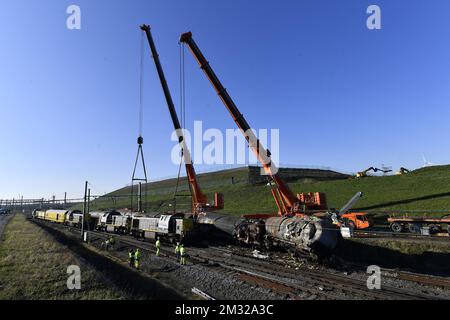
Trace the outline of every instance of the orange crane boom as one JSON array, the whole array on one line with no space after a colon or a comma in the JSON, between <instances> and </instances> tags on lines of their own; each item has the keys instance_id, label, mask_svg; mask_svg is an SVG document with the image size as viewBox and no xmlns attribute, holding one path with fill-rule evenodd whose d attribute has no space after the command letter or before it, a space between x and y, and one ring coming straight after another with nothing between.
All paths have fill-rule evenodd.
<instances>
[{"instance_id":1,"label":"orange crane boom","mask_svg":"<svg viewBox=\"0 0 450 320\"><path fill-rule=\"evenodd\" d=\"M275 185L276 190L271 190L281 214L305 214L304 203L299 199L301 195L295 195L288 186L278 174L278 169L272 161L270 151L264 148L264 147L254 133L244 117L216 75L193 39L191 31L181 35L180 42L187 44L191 52L194 56L203 71L211 83L235 122L243 134L248 143L250 148L256 156L263 168L266 174L271 178ZM281 204L279 203L281 199Z\"/></svg>"},{"instance_id":2,"label":"orange crane boom","mask_svg":"<svg viewBox=\"0 0 450 320\"><path fill-rule=\"evenodd\" d=\"M194 214L212 209L223 209L223 196L217 192L215 195L215 200L213 205L209 204L207 197L202 191L198 182L197 176L192 162L190 153L185 141L182 128L179 120L176 111L167 83L152 36L150 31L151 27L147 25L143 25L140 27L146 34L147 38L161 84L173 124L177 134L179 143L184 159L188 181L192 196L193 212Z\"/></svg>"}]
</instances>

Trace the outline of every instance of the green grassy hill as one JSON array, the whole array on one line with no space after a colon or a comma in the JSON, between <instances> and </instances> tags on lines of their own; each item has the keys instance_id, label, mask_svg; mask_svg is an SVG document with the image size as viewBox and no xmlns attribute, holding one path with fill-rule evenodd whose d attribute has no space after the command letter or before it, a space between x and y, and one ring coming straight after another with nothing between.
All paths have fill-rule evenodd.
<instances>
[{"instance_id":1,"label":"green grassy hill","mask_svg":"<svg viewBox=\"0 0 450 320\"><path fill-rule=\"evenodd\" d=\"M432 215L441 216L443 211L450 212L450 165L422 168L402 176L368 177L360 179L323 181L308 181L290 183L292 190L297 193L318 191L326 193L329 206L339 208L358 191L364 192L364 196L354 209L362 210L374 213L382 213L388 211L430 211ZM274 213L276 208L268 186L253 186L247 184L245 168L203 174L198 177L204 191L212 201L214 192L223 192L225 199L225 208L222 212L239 215L246 213ZM166 210L170 208L168 205L173 197L176 179L150 183L147 187L146 205L147 211ZM102 208L122 208L131 206L129 197L120 198L112 201L111 196L117 196L130 194L129 187L115 191L101 199L94 201L92 205L93 209ZM178 197L177 203L180 209L188 209L190 199L186 197ZM179 194L189 195L189 191L185 178L180 182ZM234 177L235 184L231 184L231 177Z\"/></svg>"}]
</instances>

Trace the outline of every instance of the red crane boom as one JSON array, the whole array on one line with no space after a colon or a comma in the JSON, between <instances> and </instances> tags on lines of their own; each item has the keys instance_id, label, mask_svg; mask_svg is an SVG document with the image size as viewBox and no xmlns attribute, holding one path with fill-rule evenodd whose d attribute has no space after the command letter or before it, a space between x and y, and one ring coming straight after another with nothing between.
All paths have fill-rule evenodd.
<instances>
[{"instance_id":1,"label":"red crane boom","mask_svg":"<svg viewBox=\"0 0 450 320\"><path fill-rule=\"evenodd\" d=\"M182 128L179 120L176 111L167 83L152 36L150 30L150 26L146 25L142 25L140 28L146 33L147 38L153 58L166 100L173 124L176 131L184 159L187 176L192 196L193 212L197 213L213 209L223 209L223 198L222 194L216 193L215 196L215 200L213 205L208 203L207 196L202 191L198 182L197 176L192 162L190 153L185 141Z\"/></svg>"},{"instance_id":2,"label":"red crane boom","mask_svg":"<svg viewBox=\"0 0 450 320\"><path fill-rule=\"evenodd\" d=\"M269 150L265 149L258 139L230 96L216 75L193 39L191 31L181 35L180 42L185 43L188 47L212 85L231 115L233 119L243 134L248 143L250 148L254 153L261 164L266 174L270 176L275 185L275 189L271 190L279 210L280 214L291 214L300 215L305 214L308 207L311 208L315 207L322 209L325 201L323 194L295 195L288 186L278 174L278 169L271 160L271 155ZM312 203L312 207L307 206Z\"/></svg>"}]
</instances>

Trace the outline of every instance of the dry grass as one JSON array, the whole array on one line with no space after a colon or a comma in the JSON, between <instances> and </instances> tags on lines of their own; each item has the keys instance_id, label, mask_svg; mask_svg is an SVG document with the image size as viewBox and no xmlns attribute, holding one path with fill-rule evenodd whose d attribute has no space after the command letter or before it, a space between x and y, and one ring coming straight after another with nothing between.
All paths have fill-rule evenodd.
<instances>
[{"instance_id":1,"label":"dry grass","mask_svg":"<svg viewBox=\"0 0 450 320\"><path fill-rule=\"evenodd\" d=\"M97 272L78 258L66 247L56 241L42 229L26 220L23 215L16 215L5 228L3 240L0 244L0 299L62 300L87 299L120 299L125 297L121 291L114 288ZM69 290L66 283L68 278L67 269L69 265L78 265L81 269L81 290Z\"/></svg>"}]
</instances>

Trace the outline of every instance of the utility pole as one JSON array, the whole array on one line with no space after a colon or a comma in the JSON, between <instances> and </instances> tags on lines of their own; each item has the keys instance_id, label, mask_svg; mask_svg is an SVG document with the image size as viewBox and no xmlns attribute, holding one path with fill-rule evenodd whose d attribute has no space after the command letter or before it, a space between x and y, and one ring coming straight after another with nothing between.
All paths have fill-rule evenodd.
<instances>
[{"instance_id":1,"label":"utility pole","mask_svg":"<svg viewBox=\"0 0 450 320\"><path fill-rule=\"evenodd\" d=\"M66 207L67 201L67 192L65 192L64 195L64 207Z\"/></svg>"},{"instance_id":2,"label":"utility pole","mask_svg":"<svg viewBox=\"0 0 450 320\"><path fill-rule=\"evenodd\" d=\"M91 190L89 187L88 191L88 195L87 206L87 214L91 213L90 212L90 200Z\"/></svg>"},{"instance_id":3,"label":"utility pole","mask_svg":"<svg viewBox=\"0 0 450 320\"><path fill-rule=\"evenodd\" d=\"M87 197L88 181L86 181L85 184L84 200L83 211L83 217L82 221L81 236L83 240L84 232L85 221L87 206Z\"/></svg>"}]
</instances>

